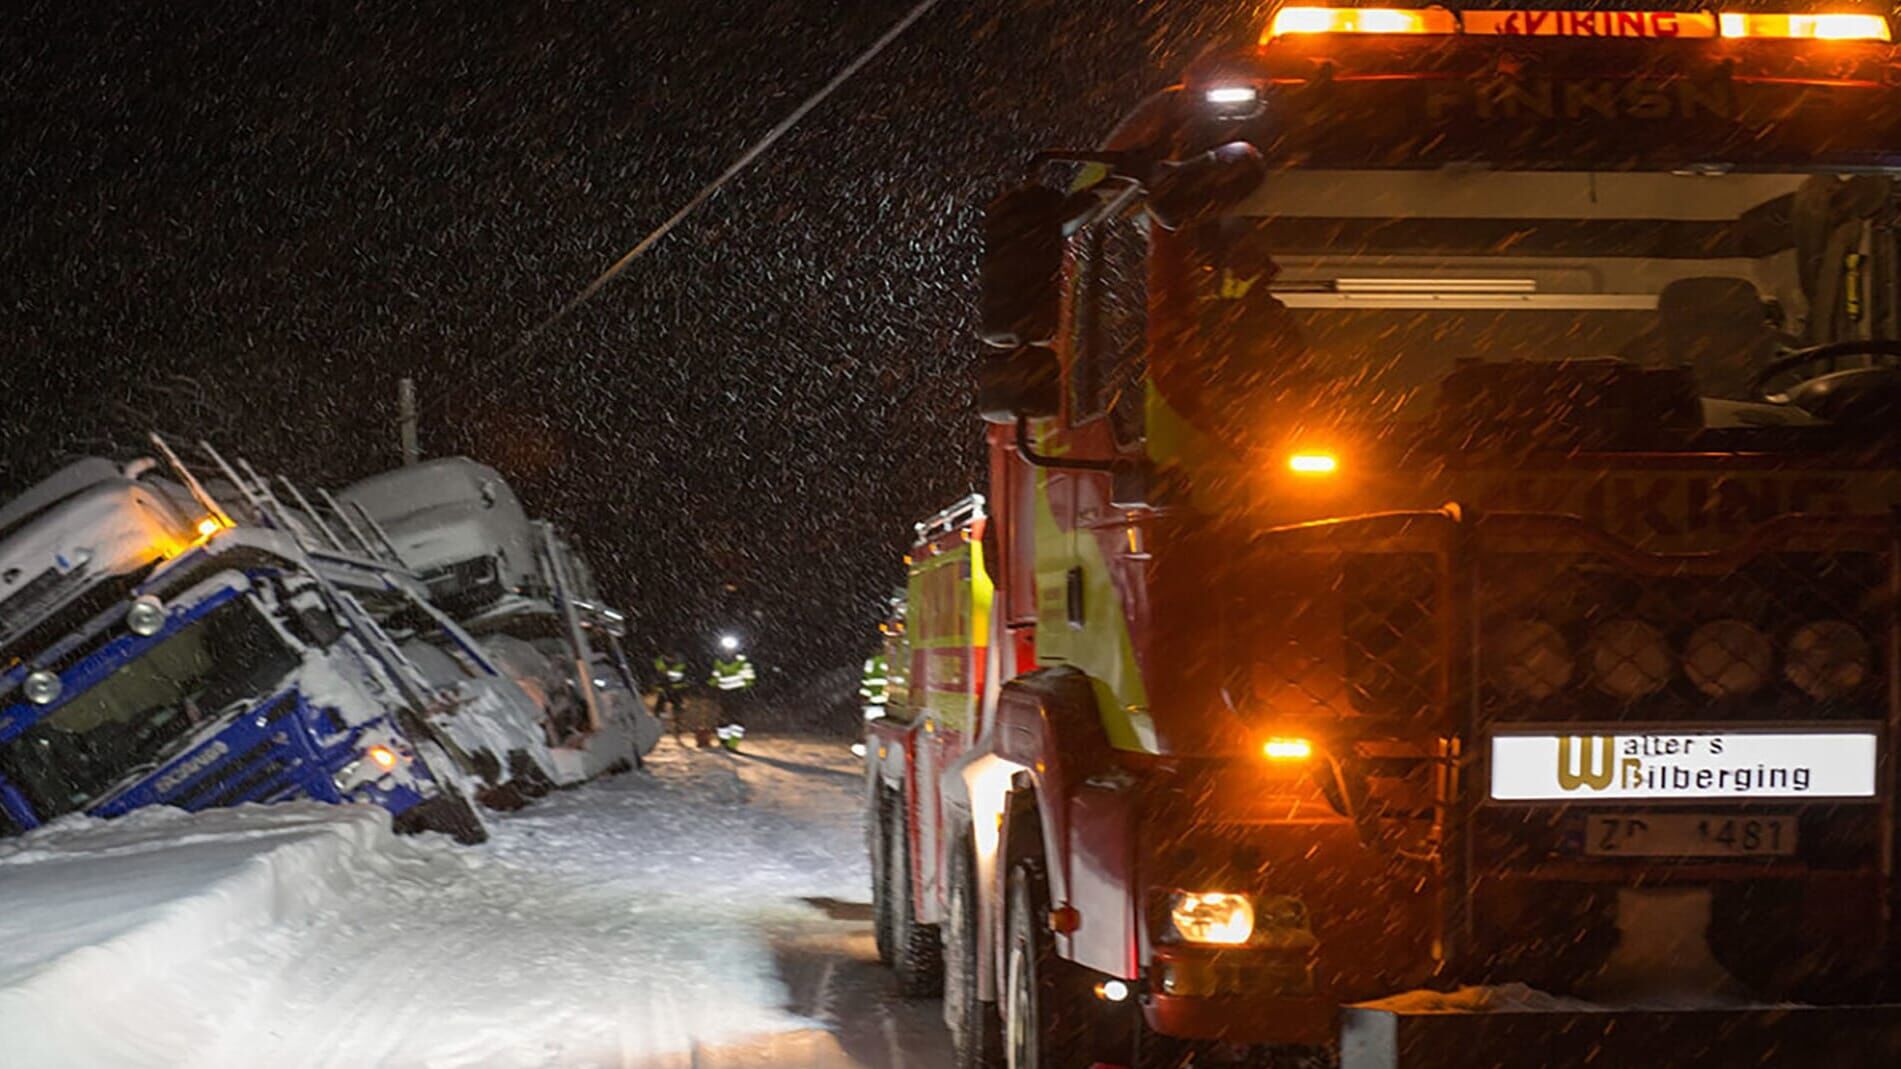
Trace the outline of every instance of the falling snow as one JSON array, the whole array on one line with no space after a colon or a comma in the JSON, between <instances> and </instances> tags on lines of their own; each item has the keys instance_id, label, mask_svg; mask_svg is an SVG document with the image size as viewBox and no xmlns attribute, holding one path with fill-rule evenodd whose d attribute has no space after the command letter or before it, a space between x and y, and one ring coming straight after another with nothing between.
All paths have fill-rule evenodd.
<instances>
[{"instance_id":1,"label":"falling snow","mask_svg":"<svg viewBox=\"0 0 1901 1069\"><path fill-rule=\"evenodd\" d=\"M1144 93L1163 86L1218 27L1248 24L1252 4L944 3L610 289L506 367L497 358L888 26L898 12L881 3L611 4L336 6L323 13L230 1L177 7L33 4L0 44L0 95L15 103L0 154L0 199L13 226L0 260L9 287L0 322L18 395L0 435L0 488L19 489L69 455L134 451L150 425L236 444L257 463L335 487L388 466L394 456L396 378L419 378L426 453L469 455L493 465L581 544L645 641L674 643L697 659L711 631L742 625L766 669L851 664L860 658L897 570L907 523L978 485L980 456L968 385L976 212L1040 144L1092 142Z\"/></svg>"}]
</instances>

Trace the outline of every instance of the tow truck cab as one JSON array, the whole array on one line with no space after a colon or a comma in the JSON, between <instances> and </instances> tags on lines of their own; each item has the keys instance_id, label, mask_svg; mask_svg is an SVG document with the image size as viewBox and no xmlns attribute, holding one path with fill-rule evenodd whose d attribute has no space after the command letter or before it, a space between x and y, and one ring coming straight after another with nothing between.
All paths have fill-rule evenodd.
<instances>
[{"instance_id":1,"label":"tow truck cab","mask_svg":"<svg viewBox=\"0 0 1901 1069\"><path fill-rule=\"evenodd\" d=\"M1880 997L1895 981L1895 820L1897 469L1901 82L1887 13L1682 9L1566 13L1461 7L1281 7L1249 44L1215 51L1128 118L1100 151L1044 153L1040 164L1077 164L1073 181L1006 192L987 209L979 404L990 423L993 665L968 750L925 775L915 757L898 774L915 862L907 886L884 880L900 972L917 925L940 924L947 1017L964 1061L982 1064L999 1033L1019 1065L1204 1057L1213 1045L1323 1045L1335 1041L1341 1007L1418 988L1512 981L1608 998L1655 983L1693 984L1712 994L1844 1004ZM1861 1057L1886 1057L1896 1036L1890 1015Z\"/></svg>"}]
</instances>

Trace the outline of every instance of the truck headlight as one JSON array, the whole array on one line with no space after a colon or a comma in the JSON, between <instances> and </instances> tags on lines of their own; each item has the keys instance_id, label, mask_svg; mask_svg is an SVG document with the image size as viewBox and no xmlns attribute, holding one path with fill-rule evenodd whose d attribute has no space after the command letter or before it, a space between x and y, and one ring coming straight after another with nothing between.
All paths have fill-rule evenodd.
<instances>
[{"instance_id":1,"label":"truck headlight","mask_svg":"<svg viewBox=\"0 0 1901 1069\"><path fill-rule=\"evenodd\" d=\"M1226 892L1176 892L1170 900L1170 920L1175 932L1186 942L1221 945L1238 945L1246 942L1253 933L1255 917L1252 903L1248 895Z\"/></svg>"},{"instance_id":2,"label":"truck headlight","mask_svg":"<svg viewBox=\"0 0 1901 1069\"><path fill-rule=\"evenodd\" d=\"M392 743L364 741L360 754L333 775L333 782L339 791L347 795L375 783L405 763L409 758Z\"/></svg>"},{"instance_id":3,"label":"truck headlight","mask_svg":"<svg viewBox=\"0 0 1901 1069\"><path fill-rule=\"evenodd\" d=\"M1817 700L1840 699L1859 689L1868 678L1871 664L1870 644L1860 631L1851 624L1838 620L1819 620L1805 624L1792 635L1786 651L1784 670L1789 681Z\"/></svg>"},{"instance_id":4,"label":"truck headlight","mask_svg":"<svg viewBox=\"0 0 1901 1069\"><path fill-rule=\"evenodd\" d=\"M125 622L128 629L136 635L143 637L148 637L158 633L164 626L166 619L165 607L159 599L150 595L144 595L134 600L125 615Z\"/></svg>"}]
</instances>

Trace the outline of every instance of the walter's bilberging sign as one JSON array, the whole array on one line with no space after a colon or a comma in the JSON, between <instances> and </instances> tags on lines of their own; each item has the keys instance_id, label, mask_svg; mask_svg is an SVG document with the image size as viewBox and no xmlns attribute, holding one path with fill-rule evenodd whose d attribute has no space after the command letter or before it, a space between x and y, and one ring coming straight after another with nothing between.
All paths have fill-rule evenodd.
<instances>
[{"instance_id":1,"label":"walter's bilberging sign","mask_svg":"<svg viewBox=\"0 0 1901 1069\"><path fill-rule=\"evenodd\" d=\"M1876 792L1877 734L1870 730L1808 731L1639 730L1626 728L1620 733L1532 732L1494 735L1491 744L1491 795L1495 800L1585 803L1596 801L1728 799L1816 799L1873 798Z\"/></svg>"}]
</instances>

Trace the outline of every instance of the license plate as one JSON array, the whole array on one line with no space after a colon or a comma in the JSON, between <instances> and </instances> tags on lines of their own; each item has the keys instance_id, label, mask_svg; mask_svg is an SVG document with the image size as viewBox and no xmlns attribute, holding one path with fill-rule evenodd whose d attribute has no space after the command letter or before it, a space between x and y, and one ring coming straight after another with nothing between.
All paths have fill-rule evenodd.
<instances>
[{"instance_id":1,"label":"license plate","mask_svg":"<svg viewBox=\"0 0 1901 1069\"><path fill-rule=\"evenodd\" d=\"M1561 733L1530 731L1497 734L1491 738L1491 797L1496 800L1594 804L1634 801L1875 799L1878 735L1868 730L1797 731L1624 728L1609 730L1581 726Z\"/></svg>"},{"instance_id":2,"label":"license plate","mask_svg":"<svg viewBox=\"0 0 1901 1069\"><path fill-rule=\"evenodd\" d=\"M1787 816L1753 817L1707 813L1593 814L1586 819L1585 855L1604 857L1720 857L1783 856L1796 852L1797 820Z\"/></svg>"}]
</instances>

